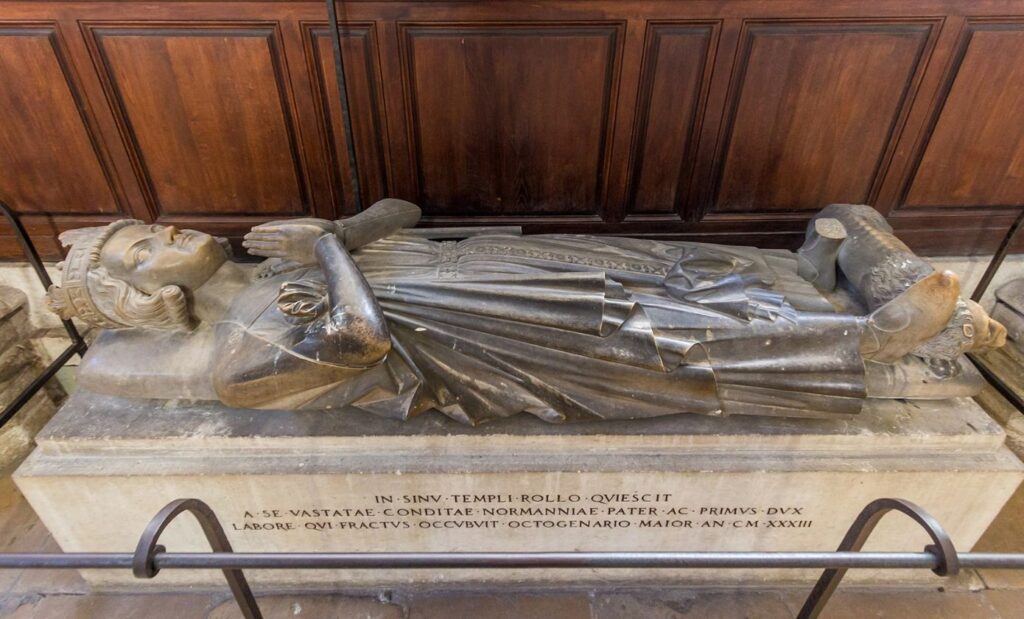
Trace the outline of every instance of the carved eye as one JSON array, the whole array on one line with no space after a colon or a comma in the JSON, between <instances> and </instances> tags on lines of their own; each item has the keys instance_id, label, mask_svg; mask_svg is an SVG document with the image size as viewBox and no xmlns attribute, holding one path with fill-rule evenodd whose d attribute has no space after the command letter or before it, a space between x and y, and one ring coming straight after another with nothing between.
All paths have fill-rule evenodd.
<instances>
[{"instance_id":1,"label":"carved eye","mask_svg":"<svg viewBox=\"0 0 1024 619\"><path fill-rule=\"evenodd\" d=\"M135 249L133 253L132 260L134 265L138 266L150 258L151 253L148 247L140 247Z\"/></svg>"}]
</instances>

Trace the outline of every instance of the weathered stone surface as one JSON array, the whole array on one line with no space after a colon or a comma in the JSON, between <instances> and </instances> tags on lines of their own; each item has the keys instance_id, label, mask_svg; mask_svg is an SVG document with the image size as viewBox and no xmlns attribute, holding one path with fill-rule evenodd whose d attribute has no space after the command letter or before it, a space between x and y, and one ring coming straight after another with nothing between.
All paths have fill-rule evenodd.
<instances>
[{"instance_id":1,"label":"weathered stone surface","mask_svg":"<svg viewBox=\"0 0 1024 619\"><path fill-rule=\"evenodd\" d=\"M148 619L178 619L201 618L206 616L210 603L208 596L181 595L141 596L137 595L59 595L28 597L6 601L0 609L4 617L12 619L45 619L92 618L104 617L114 619L141 617Z\"/></svg>"},{"instance_id":2,"label":"weathered stone surface","mask_svg":"<svg viewBox=\"0 0 1024 619\"><path fill-rule=\"evenodd\" d=\"M696 243L574 235L518 235L507 230L463 229L458 241L410 229L420 218L418 206L387 198L350 218L335 222L308 218L262 223L245 236L246 249L269 260L253 270L231 260L222 238L128 219L60 234L69 251L60 284L48 293L54 311L108 329L83 361L79 380L87 389L118 396L170 400L182 397L219 401L236 409L358 409L392 419L406 419L431 409L470 425L522 414L553 422L640 419L681 413L826 418L859 414L867 398L948 398L975 394L982 381L961 354L1001 346L1006 331L975 303L962 299L956 274L936 270L897 239L883 216L868 205L832 204L815 216L800 256L787 252Z\"/></svg>"},{"instance_id":3,"label":"weathered stone surface","mask_svg":"<svg viewBox=\"0 0 1024 619\"><path fill-rule=\"evenodd\" d=\"M524 417L474 430L433 414L405 424L365 414L318 415L313 412L241 411L210 405L181 404L148 409L136 402L78 392L39 438L40 447L16 474L19 486L65 550L130 550L149 518L170 499L197 497L214 507L238 551L735 550L827 550L835 547L858 511L875 497L894 496L917 501L944 523L961 549L973 545L1022 478L1022 463L1002 446L1003 430L970 400L910 404L890 401L849 421L731 419L679 416L638 422L554 426ZM785 582L814 580L818 571L550 570L297 571L252 573L257 584L301 587L464 582L485 587L498 582ZM869 546L878 549L918 549L927 538L905 517L884 520ZM221 586L218 573L168 571L143 586ZM195 524L184 519L167 530L166 546L179 550L206 548ZM141 586L125 574L94 572L85 576L98 587ZM857 571L850 579L891 580L924 575Z\"/></svg>"},{"instance_id":4,"label":"weathered stone surface","mask_svg":"<svg viewBox=\"0 0 1024 619\"><path fill-rule=\"evenodd\" d=\"M1022 485L1006 504L976 546L977 550L983 552L1007 552L1024 553L1024 485ZM979 572L986 586L997 589L1014 588L1024 589L1024 570L1002 570L986 569Z\"/></svg>"},{"instance_id":5,"label":"weathered stone surface","mask_svg":"<svg viewBox=\"0 0 1024 619\"><path fill-rule=\"evenodd\" d=\"M911 617L927 617L933 619L990 619L1015 616L1001 614L994 608L985 594L963 593L925 594L840 591L831 600L823 616L829 619L862 619L869 617L884 619L903 619Z\"/></svg>"},{"instance_id":6,"label":"weathered stone surface","mask_svg":"<svg viewBox=\"0 0 1024 619\"><path fill-rule=\"evenodd\" d=\"M961 398L949 401L871 401L863 413L854 419L796 420L750 417L717 418L689 415L595 424L550 424L528 417L516 417L472 429L438 414L426 414L405 422L385 419L357 410L324 412L318 411L233 410L215 403L178 401L166 402L119 398L78 391L38 436L40 450L46 454L96 452L111 456L139 451L150 454L227 453L231 448L293 450L313 456L326 449L333 455L372 458L401 467L402 457L421 454L484 455L513 459L528 466L519 455L536 454L607 457L618 455L740 454L844 453L847 448L858 454L905 455L916 452L935 454L945 451L991 453L1004 443L1004 431L970 399ZM420 458L415 466L441 470Z\"/></svg>"},{"instance_id":7,"label":"weathered stone surface","mask_svg":"<svg viewBox=\"0 0 1024 619\"><path fill-rule=\"evenodd\" d=\"M27 296L19 290L5 286L0 286L0 411L4 408L28 386L43 369L45 365L34 344L35 332L29 319ZM59 385L49 384L37 393L0 431L0 467L4 467L19 460L26 455L31 446L34 435L56 413L57 405L64 395Z\"/></svg>"},{"instance_id":8,"label":"weathered stone surface","mask_svg":"<svg viewBox=\"0 0 1024 619\"><path fill-rule=\"evenodd\" d=\"M421 596L414 599L409 614L409 619L476 619L484 617L491 619L547 619L556 617L560 619L592 619L590 600L586 593L574 593L528 594L510 595L463 595L453 594L429 596Z\"/></svg>"},{"instance_id":9,"label":"weathered stone surface","mask_svg":"<svg viewBox=\"0 0 1024 619\"><path fill-rule=\"evenodd\" d=\"M792 617L793 613L779 594L774 592L755 592L739 590L726 591L699 591L679 592L671 591L655 594L648 592L596 595L593 600L592 619L620 619L626 617L653 619L674 619L689 618L712 619L730 619L741 617L748 619L780 619Z\"/></svg>"},{"instance_id":10,"label":"weathered stone surface","mask_svg":"<svg viewBox=\"0 0 1024 619\"><path fill-rule=\"evenodd\" d=\"M401 606L382 602L369 598L338 596L288 596L273 595L269 596L257 596L257 602L264 617L268 618L289 617L297 619L406 619L405 609ZM229 599L220 604L209 613L208 619L241 619L242 615L234 599ZM481 618L488 615L475 615Z\"/></svg>"}]
</instances>

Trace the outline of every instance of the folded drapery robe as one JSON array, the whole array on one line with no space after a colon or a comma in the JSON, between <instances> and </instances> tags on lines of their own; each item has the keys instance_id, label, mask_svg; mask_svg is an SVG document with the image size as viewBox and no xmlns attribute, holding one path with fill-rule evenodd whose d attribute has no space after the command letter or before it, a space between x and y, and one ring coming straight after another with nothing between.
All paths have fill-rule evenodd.
<instances>
[{"instance_id":1,"label":"folded drapery robe","mask_svg":"<svg viewBox=\"0 0 1024 619\"><path fill-rule=\"evenodd\" d=\"M523 237L489 235L458 242L437 242L399 236L374 243L354 255L386 315L392 335L392 351L384 362L371 368L326 368L303 344L311 329L323 328L315 317L322 300L322 277L315 268L281 274L263 280L247 294L266 295L266 303L247 304L217 327L232 331L238 347L262 347L287 357L287 364L309 362L309 384L290 393L278 393L271 378L266 391L278 398L266 407L323 408L350 406L401 419L433 407L462 422L475 423L525 412L553 421L593 418L637 418L684 412L711 414L749 413L817 416L859 412L864 393L858 322L852 317L833 313L809 286L743 248L560 235ZM820 311L794 311L789 296Z\"/></svg>"}]
</instances>

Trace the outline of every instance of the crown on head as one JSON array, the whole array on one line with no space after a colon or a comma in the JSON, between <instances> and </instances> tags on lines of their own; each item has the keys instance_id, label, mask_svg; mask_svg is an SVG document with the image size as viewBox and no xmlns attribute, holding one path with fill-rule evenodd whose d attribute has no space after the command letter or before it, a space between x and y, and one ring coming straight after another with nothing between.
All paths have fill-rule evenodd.
<instances>
[{"instance_id":1,"label":"crown on head","mask_svg":"<svg viewBox=\"0 0 1024 619\"><path fill-rule=\"evenodd\" d=\"M61 286L51 286L46 294L49 308L65 320L75 317L104 328L119 328L130 326L103 312L93 300L88 287L88 276L90 271L99 266L100 253L104 244L118 231L125 227L144 223L140 220L124 219L113 222L107 226L84 228L66 231L58 236L63 247L69 248L66 259L58 266L62 271Z\"/></svg>"}]
</instances>

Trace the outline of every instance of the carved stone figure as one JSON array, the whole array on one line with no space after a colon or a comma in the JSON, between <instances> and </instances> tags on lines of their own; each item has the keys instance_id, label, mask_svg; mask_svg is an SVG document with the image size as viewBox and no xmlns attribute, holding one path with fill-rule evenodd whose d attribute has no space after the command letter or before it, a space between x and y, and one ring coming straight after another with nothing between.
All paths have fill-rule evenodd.
<instances>
[{"instance_id":1,"label":"carved stone figure","mask_svg":"<svg viewBox=\"0 0 1024 619\"><path fill-rule=\"evenodd\" d=\"M868 206L832 205L810 223L806 244L797 254L744 247L575 235L522 236L506 229L414 230L420 210L406 201L384 200L357 216L336 222L314 219L281 220L255 227L243 242L250 253L268 259L255 267L231 260L229 245L207 234L129 220L61 235L69 249L61 286L50 290L51 306L63 317L77 317L106 329L83 361L78 381L87 389L126 397L216 399L236 408L319 409L353 407L400 420L432 408L467 424L526 412L548 421L640 418L677 413L827 416L858 413L865 397L946 397L973 393L980 378L959 358L962 352L1002 345L1006 332L978 306L960 298L956 275L937 272L896 239L884 219Z\"/></svg>"}]
</instances>

